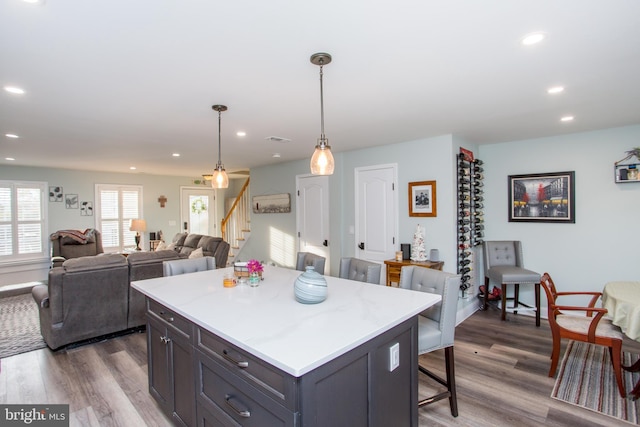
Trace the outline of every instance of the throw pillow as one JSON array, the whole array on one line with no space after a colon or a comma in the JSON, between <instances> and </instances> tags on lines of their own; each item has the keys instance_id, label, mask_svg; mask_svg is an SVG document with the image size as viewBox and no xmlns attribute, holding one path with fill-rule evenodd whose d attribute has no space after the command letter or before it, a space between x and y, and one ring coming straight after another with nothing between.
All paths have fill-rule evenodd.
<instances>
[{"instance_id":1,"label":"throw pillow","mask_svg":"<svg viewBox=\"0 0 640 427\"><path fill-rule=\"evenodd\" d=\"M165 248L165 250L175 250L176 244L177 243L172 243L168 244Z\"/></svg>"},{"instance_id":2,"label":"throw pillow","mask_svg":"<svg viewBox=\"0 0 640 427\"><path fill-rule=\"evenodd\" d=\"M193 250L189 256L189 258L201 258L204 256L202 247L197 249Z\"/></svg>"},{"instance_id":3,"label":"throw pillow","mask_svg":"<svg viewBox=\"0 0 640 427\"><path fill-rule=\"evenodd\" d=\"M167 250L167 244L163 241L161 241L156 247L155 251Z\"/></svg>"}]
</instances>

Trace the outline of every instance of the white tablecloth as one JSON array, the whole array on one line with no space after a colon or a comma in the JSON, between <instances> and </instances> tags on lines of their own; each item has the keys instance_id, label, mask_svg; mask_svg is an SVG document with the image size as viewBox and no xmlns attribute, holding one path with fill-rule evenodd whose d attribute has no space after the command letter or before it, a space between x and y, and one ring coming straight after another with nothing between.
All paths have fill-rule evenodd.
<instances>
[{"instance_id":1,"label":"white tablecloth","mask_svg":"<svg viewBox=\"0 0 640 427\"><path fill-rule=\"evenodd\" d=\"M613 324L619 326L625 335L634 340L640 341L640 281L615 281L606 284L603 291L603 307L608 310L608 316L612 318Z\"/></svg>"}]
</instances>

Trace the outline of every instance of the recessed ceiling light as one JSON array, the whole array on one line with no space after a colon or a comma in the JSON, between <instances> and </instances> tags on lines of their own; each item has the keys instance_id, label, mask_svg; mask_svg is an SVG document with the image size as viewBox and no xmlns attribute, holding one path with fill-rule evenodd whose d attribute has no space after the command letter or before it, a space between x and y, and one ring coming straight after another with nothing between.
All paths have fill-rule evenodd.
<instances>
[{"instance_id":1,"label":"recessed ceiling light","mask_svg":"<svg viewBox=\"0 0 640 427\"><path fill-rule=\"evenodd\" d=\"M235 134L239 137L243 137L246 136L246 132L244 131L239 131Z\"/></svg>"},{"instance_id":2,"label":"recessed ceiling light","mask_svg":"<svg viewBox=\"0 0 640 427\"><path fill-rule=\"evenodd\" d=\"M564 87L562 86L556 86L548 89L547 92L550 94L556 94L560 93L564 91Z\"/></svg>"},{"instance_id":3,"label":"recessed ceiling light","mask_svg":"<svg viewBox=\"0 0 640 427\"><path fill-rule=\"evenodd\" d=\"M534 45L540 42L545 38L545 34L541 32L535 32L537 33L532 33L525 36L521 41L522 44L526 46Z\"/></svg>"},{"instance_id":4,"label":"recessed ceiling light","mask_svg":"<svg viewBox=\"0 0 640 427\"><path fill-rule=\"evenodd\" d=\"M45 0L23 0L23 2L31 4L35 4L42 5L45 3Z\"/></svg>"},{"instance_id":5,"label":"recessed ceiling light","mask_svg":"<svg viewBox=\"0 0 640 427\"><path fill-rule=\"evenodd\" d=\"M274 158L280 158L281 156L281 154L279 153L275 153L271 156Z\"/></svg>"},{"instance_id":6,"label":"recessed ceiling light","mask_svg":"<svg viewBox=\"0 0 640 427\"><path fill-rule=\"evenodd\" d=\"M4 135L8 138L12 138L15 139L19 138L19 136L15 134L8 133Z\"/></svg>"},{"instance_id":7,"label":"recessed ceiling light","mask_svg":"<svg viewBox=\"0 0 640 427\"><path fill-rule=\"evenodd\" d=\"M178 153L173 153L172 156L175 157L180 157L180 154Z\"/></svg>"},{"instance_id":8,"label":"recessed ceiling light","mask_svg":"<svg viewBox=\"0 0 640 427\"><path fill-rule=\"evenodd\" d=\"M565 116L560 119L563 122L569 122L574 120L574 116Z\"/></svg>"},{"instance_id":9,"label":"recessed ceiling light","mask_svg":"<svg viewBox=\"0 0 640 427\"><path fill-rule=\"evenodd\" d=\"M4 89L6 91L13 94L23 94L26 92L21 88L13 86L5 86Z\"/></svg>"},{"instance_id":10,"label":"recessed ceiling light","mask_svg":"<svg viewBox=\"0 0 640 427\"><path fill-rule=\"evenodd\" d=\"M136 170L136 167L134 166L132 166L128 169L132 170Z\"/></svg>"},{"instance_id":11,"label":"recessed ceiling light","mask_svg":"<svg viewBox=\"0 0 640 427\"><path fill-rule=\"evenodd\" d=\"M10 161L15 161L15 158L10 157L6 157L5 160Z\"/></svg>"}]
</instances>

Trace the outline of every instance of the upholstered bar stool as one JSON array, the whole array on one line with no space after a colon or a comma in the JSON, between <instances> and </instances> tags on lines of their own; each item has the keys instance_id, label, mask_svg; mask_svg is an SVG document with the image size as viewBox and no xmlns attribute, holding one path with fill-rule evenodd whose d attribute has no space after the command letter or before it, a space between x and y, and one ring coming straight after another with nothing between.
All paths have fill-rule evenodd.
<instances>
[{"instance_id":1,"label":"upholstered bar stool","mask_svg":"<svg viewBox=\"0 0 640 427\"><path fill-rule=\"evenodd\" d=\"M327 260L323 257L312 253L306 252L298 252L297 255L296 270L305 271L306 266L313 266L315 271L320 274L324 275L325 260Z\"/></svg>"},{"instance_id":2,"label":"upholstered bar stool","mask_svg":"<svg viewBox=\"0 0 640 427\"><path fill-rule=\"evenodd\" d=\"M380 284L381 268L381 264L351 257L343 257L340 261L339 277L352 280L375 284Z\"/></svg>"},{"instance_id":3,"label":"upholstered bar stool","mask_svg":"<svg viewBox=\"0 0 640 427\"><path fill-rule=\"evenodd\" d=\"M532 307L523 303L519 299L519 288L520 284L529 285L534 285L535 297L536 326L540 327L540 284L541 274L524 268L522 246L520 241L483 241L484 270L485 274L485 288L483 300L483 307L486 311L490 281L501 284L501 319L506 321L506 312L509 311L517 314L519 308L531 309ZM507 298L507 285L514 285L514 298ZM507 307L507 300L513 300L513 307Z\"/></svg>"}]
</instances>

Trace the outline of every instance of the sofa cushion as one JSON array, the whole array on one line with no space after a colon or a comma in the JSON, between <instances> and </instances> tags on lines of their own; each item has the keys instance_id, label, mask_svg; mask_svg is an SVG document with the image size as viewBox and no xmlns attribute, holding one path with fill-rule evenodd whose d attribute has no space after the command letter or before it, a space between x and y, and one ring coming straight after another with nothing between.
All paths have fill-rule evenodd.
<instances>
[{"instance_id":1,"label":"sofa cushion","mask_svg":"<svg viewBox=\"0 0 640 427\"><path fill-rule=\"evenodd\" d=\"M183 246L186 238L187 237L187 233L179 233L175 235L172 241L175 245L173 246Z\"/></svg>"},{"instance_id":2,"label":"sofa cushion","mask_svg":"<svg viewBox=\"0 0 640 427\"><path fill-rule=\"evenodd\" d=\"M199 243L203 236L200 234L189 234L185 239L183 245L181 246L185 246L190 248L195 249L197 248Z\"/></svg>"},{"instance_id":3,"label":"sofa cushion","mask_svg":"<svg viewBox=\"0 0 640 427\"><path fill-rule=\"evenodd\" d=\"M62 264L62 268L64 268L65 272L75 272L99 269L116 267L124 265L127 265L127 258L120 254L103 254L95 256L87 256L69 259Z\"/></svg>"},{"instance_id":4,"label":"sofa cushion","mask_svg":"<svg viewBox=\"0 0 640 427\"><path fill-rule=\"evenodd\" d=\"M202 247L200 247L194 250L189 254L189 258L191 259L196 258L201 258L204 256Z\"/></svg>"}]
</instances>

